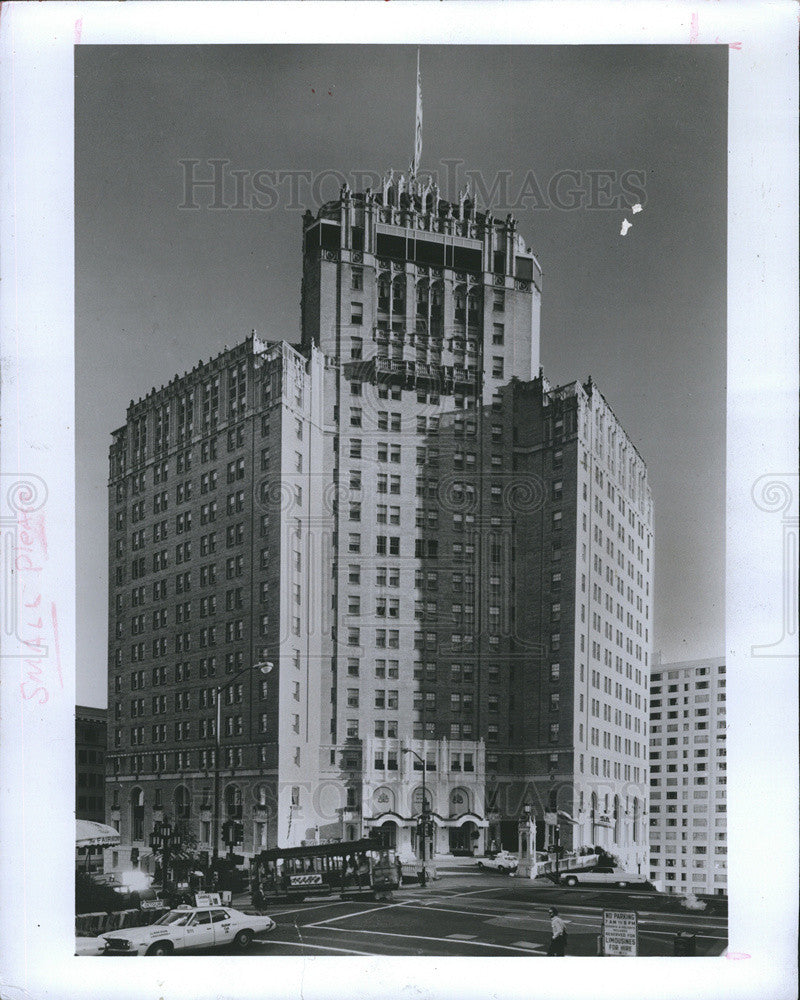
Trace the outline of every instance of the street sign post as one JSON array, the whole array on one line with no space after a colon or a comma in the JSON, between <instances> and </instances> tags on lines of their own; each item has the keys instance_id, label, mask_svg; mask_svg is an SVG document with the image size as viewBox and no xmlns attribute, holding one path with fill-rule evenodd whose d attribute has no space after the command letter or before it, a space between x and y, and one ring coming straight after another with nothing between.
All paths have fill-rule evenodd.
<instances>
[{"instance_id":1,"label":"street sign post","mask_svg":"<svg viewBox=\"0 0 800 1000\"><path fill-rule=\"evenodd\" d=\"M627 957L635 957L638 953L638 939L637 916L635 911L604 910L603 915L601 941L601 952L602 956Z\"/></svg>"}]
</instances>

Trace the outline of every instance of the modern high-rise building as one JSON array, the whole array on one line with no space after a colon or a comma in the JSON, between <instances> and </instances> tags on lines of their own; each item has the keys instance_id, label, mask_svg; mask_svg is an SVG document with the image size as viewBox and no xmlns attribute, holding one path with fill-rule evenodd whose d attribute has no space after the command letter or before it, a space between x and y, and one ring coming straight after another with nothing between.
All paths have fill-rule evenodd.
<instances>
[{"instance_id":1,"label":"modern high-rise building","mask_svg":"<svg viewBox=\"0 0 800 1000\"><path fill-rule=\"evenodd\" d=\"M515 848L518 817L529 803L541 827L540 845L559 836L563 847L602 845L632 865L647 865L647 706L652 619L652 502L641 458L592 381L552 388L539 370L540 267L512 220L478 212L465 192L456 204L442 200L436 188L389 177L378 192L348 190L303 221L302 343L265 344L253 337L132 405L110 449L110 818L119 820L123 842L140 843L163 810L188 822L206 850L213 839L215 747L220 742L220 812L245 821L245 855L265 846L379 833L394 847L418 851L417 822L425 792L434 823L427 853L482 850L493 842ZM215 734L216 689L220 689L222 730Z\"/></svg>"},{"instance_id":2,"label":"modern high-rise building","mask_svg":"<svg viewBox=\"0 0 800 1000\"><path fill-rule=\"evenodd\" d=\"M723 658L654 665L650 687L650 878L661 883L666 891L699 894L725 894L727 890L726 670Z\"/></svg>"}]
</instances>

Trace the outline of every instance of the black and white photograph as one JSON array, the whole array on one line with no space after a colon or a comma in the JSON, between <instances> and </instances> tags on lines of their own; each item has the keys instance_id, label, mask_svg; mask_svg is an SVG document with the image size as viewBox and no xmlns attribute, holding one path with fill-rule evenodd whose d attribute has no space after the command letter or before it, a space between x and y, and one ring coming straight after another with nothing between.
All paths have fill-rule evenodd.
<instances>
[{"instance_id":1,"label":"black and white photograph","mask_svg":"<svg viewBox=\"0 0 800 1000\"><path fill-rule=\"evenodd\" d=\"M795 794L778 803L797 760L771 761L762 734L767 702L749 693L770 678L785 710L796 696L796 477L789 462L735 464L748 412L754 441L770 433L758 405L778 406L776 454L789 455L787 381L741 383L739 315L731 322L734 282L767 281L756 262L739 272L730 205L738 190L736 84L747 36L709 37L708 4L685 8L686 39L562 42L489 35L495 4L450 5L482 11L486 38L439 30L348 36L298 30L303 21L384 13L371 4L293 6L289 38L96 34L85 4L72 24L70 149L74 262L69 338L31 334L73 440L68 478L51 475L55 437L41 466L24 464L4 428L5 643L19 709L45 721L54 703L70 717L56 755L65 758L58 860L37 857L37 875L57 881L66 959L87 984L101 983L117 957L184 959L132 964L134 977L220 996L190 960L226 973L228 995L395 996L379 970L326 989L348 968L383 970L427 996L528 996L536 978L555 996L582 996L597 977L641 997L675 975L675 996L701 996L697 959L714 960L727 995L749 997L772 960L769 996L791 996L796 916L775 901L777 957L762 957L736 931L756 879L769 891L782 868L796 882ZM765 313L750 314L765 372L797 351ZM747 559L771 558L767 589L731 590ZM668 964L583 965L525 962L543 957L668 959ZM4 344L4 413L26 380ZM51 566L63 528L73 551L69 589ZM389 5L422 22L433 3ZM107 996L145 995L122 978ZM128 27L161 4L133 4ZM429 959L461 972L442 983ZM742 601L764 608L743 627ZM738 827L743 801L761 820ZM796 757L795 723L787 722L785 746ZM748 504L732 540L735 504Z\"/></svg>"}]
</instances>

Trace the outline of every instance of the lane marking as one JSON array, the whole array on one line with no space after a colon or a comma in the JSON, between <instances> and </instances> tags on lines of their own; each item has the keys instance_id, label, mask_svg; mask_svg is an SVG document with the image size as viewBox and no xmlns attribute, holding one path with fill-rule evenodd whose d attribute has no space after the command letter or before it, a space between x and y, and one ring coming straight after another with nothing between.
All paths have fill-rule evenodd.
<instances>
[{"instance_id":1,"label":"lane marking","mask_svg":"<svg viewBox=\"0 0 800 1000\"><path fill-rule=\"evenodd\" d=\"M454 940L462 940L466 941L471 940L475 940L478 936L474 934L465 934L455 933L448 935L448 938Z\"/></svg>"},{"instance_id":2,"label":"lane marking","mask_svg":"<svg viewBox=\"0 0 800 1000\"><path fill-rule=\"evenodd\" d=\"M416 934L412 935L395 932L385 932L373 930L342 928L329 926L311 925L305 925L309 927L318 927L323 930L351 934L365 934L379 936L385 936L401 938L410 941L432 941L453 944L453 939L445 937L436 937ZM521 948L511 945L496 944L474 940L464 943L473 946L525 953L529 952L529 948Z\"/></svg>"},{"instance_id":3,"label":"lane marking","mask_svg":"<svg viewBox=\"0 0 800 1000\"><path fill-rule=\"evenodd\" d=\"M286 945L291 947L306 948L329 951L334 951L352 955L366 956L373 957L375 953L366 952L358 950L335 947L336 946L317 945L301 942L284 941L275 939L268 939L254 938L253 940L260 944L265 944Z\"/></svg>"},{"instance_id":4,"label":"lane marking","mask_svg":"<svg viewBox=\"0 0 800 1000\"><path fill-rule=\"evenodd\" d=\"M543 946L525 941L512 942L514 946L522 948L527 951L535 952L540 954L544 954Z\"/></svg>"},{"instance_id":5,"label":"lane marking","mask_svg":"<svg viewBox=\"0 0 800 1000\"><path fill-rule=\"evenodd\" d=\"M303 926L310 927L319 926L341 920L351 916L360 916L379 911L383 911L403 906L416 905L426 902L415 897L393 903L370 908L365 910L361 910L351 914L344 914ZM495 889L483 889L466 892L459 892L447 894L443 897L445 900L457 897L473 895L490 891L498 891Z\"/></svg>"},{"instance_id":6,"label":"lane marking","mask_svg":"<svg viewBox=\"0 0 800 1000\"><path fill-rule=\"evenodd\" d=\"M312 923L303 926L307 928L314 927L318 927L340 920L346 919L350 917L359 917L370 913L387 910L408 905L406 901L374 907L364 910L357 911L353 913L343 914Z\"/></svg>"},{"instance_id":7,"label":"lane marking","mask_svg":"<svg viewBox=\"0 0 800 1000\"><path fill-rule=\"evenodd\" d=\"M271 910L270 916L282 916L288 914L309 912L320 909L325 909L334 906L348 905L345 901L334 901L328 903L311 906L285 910Z\"/></svg>"},{"instance_id":8,"label":"lane marking","mask_svg":"<svg viewBox=\"0 0 800 1000\"><path fill-rule=\"evenodd\" d=\"M649 930L642 932L641 936L664 936L675 937L675 931L664 931ZM724 941L728 940L727 936L704 934L693 934L692 936L698 939L719 940Z\"/></svg>"}]
</instances>

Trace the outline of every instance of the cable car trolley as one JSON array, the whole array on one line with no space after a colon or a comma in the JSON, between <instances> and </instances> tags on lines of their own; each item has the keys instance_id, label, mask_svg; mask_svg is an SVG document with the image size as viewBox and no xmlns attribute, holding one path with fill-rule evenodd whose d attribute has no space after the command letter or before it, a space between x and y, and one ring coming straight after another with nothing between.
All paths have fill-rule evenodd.
<instances>
[{"instance_id":1,"label":"cable car trolley","mask_svg":"<svg viewBox=\"0 0 800 1000\"><path fill-rule=\"evenodd\" d=\"M343 895L390 891L400 885L399 867L392 851L386 848L378 841L370 839L360 840L309 846L264 850L253 859L251 870L251 892L253 905L260 908L268 901L309 896L325 896L337 893Z\"/></svg>"}]
</instances>

